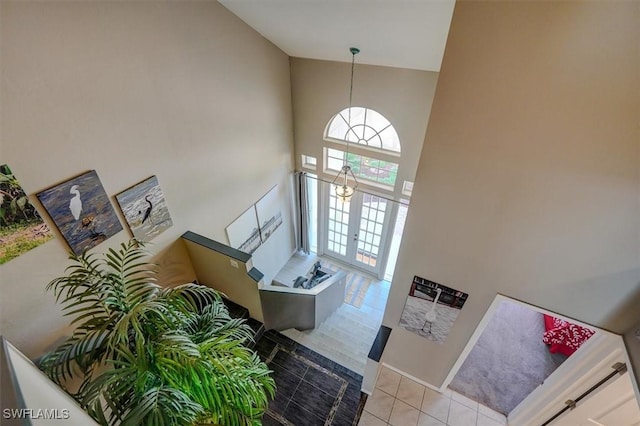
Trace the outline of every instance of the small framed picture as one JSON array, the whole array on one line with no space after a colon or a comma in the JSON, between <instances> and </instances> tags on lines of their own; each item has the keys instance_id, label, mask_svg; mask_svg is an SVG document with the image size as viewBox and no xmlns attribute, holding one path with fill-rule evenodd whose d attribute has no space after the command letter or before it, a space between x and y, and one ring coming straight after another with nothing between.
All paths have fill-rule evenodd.
<instances>
[{"instance_id":1,"label":"small framed picture","mask_svg":"<svg viewBox=\"0 0 640 426\"><path fill-rule=\"evenodd\" d=\"M116 195L116 199L124 216L133 236L139 241L144 242L150 241L158 235L173 225L162 189L159 185L157 177L154 175L141 182L140 182Z\"/></svg>"},{"instance_id":2,"label":"small framed picture","mask_svg":"<svg viewBox=\"0 0 640 426\"><path fill-rule=\"evenodd\" d=\"M468 298L468 294L463 292L418 276L414 276L400 321L400 326L427 339L441 344L445 341L451 328Z\"/></svg>"},{"instance_id":3,"label":"small framed picture","mask_svg":"<svg viewBox=\"0 0 640 426\"><path fill-rule=\"evenodd\" d=\"M36 194L38 198L74 253L79 255L101 243L122 230L122 226L95 170L92 170Z\"/></svg>"},{"instance_id":4,"label":"small framed picture","mask_svg":"<svg viewBox=\"0 0 640 426\"><path fill-rule=\"evenodd\" d=\"M0 165L0 241L0 264L7 262L36 247L54 238L53 233L42 219L37 210L32 204L8 165Z\"/></svg>"}]
</instances>

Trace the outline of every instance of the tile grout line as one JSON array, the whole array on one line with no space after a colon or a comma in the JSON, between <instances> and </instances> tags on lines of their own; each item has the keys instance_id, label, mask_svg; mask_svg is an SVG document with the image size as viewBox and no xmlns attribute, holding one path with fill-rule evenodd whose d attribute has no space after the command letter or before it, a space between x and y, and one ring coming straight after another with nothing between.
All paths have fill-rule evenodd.
<instances>
[{"instance_id":1,"label":"tile grout line","mask_svg":"<svg viewBox=\"0 0 640 426\"><path fill-rule=\"evenodd\" d=\"M449 392L446 399L449 401L445 424L447 426L449 426L450 416L452 403L455 402L461 406L472 410L475 414L475 426L478 425L480 413L480 403L469 398L469 400L475 402L475 408L472 408L460 401L453 398L455 394L465 396L447 388ZM374 388L386 395L393 397L392 411L398 401L404 402L397 395L398 394L400 383L395 395L391 395L377 386ZM432 416L424 411L422 409L428 388L425 388L420 404L420 408L417 410L419 414L424 414L430 417ZM391 412L390 414L389 421L385 421L371 412L367 411L368 414L380 420L389 426L393 425L389 422L391 419ZM483 416L487 417L495 421L494 419L483 414ZM405 402L406 404L415 409L416 408ZM401 379L407 376L400 375ZM446 395L443 391L440 395Z\"/></svg>"},{"instance_id":2,"label":"tile grout line","mask_svg":"<svg viewBox=\"0 0 640 426\"><path fill-rule=\"evenodd\" d=\"M489 407L486 406L476 401L477 405L476 412L476 426L478 426L477 425L479 421L479 416L482 415L487 418L497 423L499 422L505 425L507 424L505 419L504 424L502 419L498 421L496 418L490 416L480 412L479 408L482 406L489 410L490 410L506 418L502 413L499 413ZM455 401L462 405L468 408L471 408L458 401ZM453 401L453 392L456 392L452 390L451 391L451 397ZM457 392L460 395L465 396ZM473 401L473 399L469 398L470 399Z\"/></svg>"},{"instance_id":3,"label":"tile grout line","mask_svg":"<svg viewBox=\"0 0 640 426\"><path fill-rule=\"evenodd\" d=\"M390 423L387 421L382 419L374 414L370 412L365 409L364 411L377 418L382 421L388 425ZM394 398L394 405L395 403L395 396L389 394L376 386L375 387L375 388L386 395L391 396ZM389 415L389 421L390 419L391 412ZM393 405L392 406L393 408Z\"/></svg>"},{"instance_id":4,"label":"tile grout line","mask_svg":"<svg viewBox=\"0 0 640 426\"><path fill-rule=\"evenodd\" d=\"M449 398L449 408L447 411L447 416L445 424L448 426L449 424L449 419L451 412L451 404L453 400L453 395L454 394L450 393Z\"/></svg>"}]
</instances>

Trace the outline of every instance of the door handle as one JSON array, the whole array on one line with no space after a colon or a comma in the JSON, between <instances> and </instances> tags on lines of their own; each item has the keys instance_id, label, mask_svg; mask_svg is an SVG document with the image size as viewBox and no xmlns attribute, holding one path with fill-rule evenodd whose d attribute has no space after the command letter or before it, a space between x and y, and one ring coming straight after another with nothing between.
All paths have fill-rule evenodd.
<instances>
[{"instance_id":1,"label":"door handle","mask_svg":"<svg viewBox=\"0 0 640 426\"><path fill-rule=\"evenodd\" d=\"M358 235L359 234L354 234L354 241L357 241Z\"/></svg>"}]
</instances>

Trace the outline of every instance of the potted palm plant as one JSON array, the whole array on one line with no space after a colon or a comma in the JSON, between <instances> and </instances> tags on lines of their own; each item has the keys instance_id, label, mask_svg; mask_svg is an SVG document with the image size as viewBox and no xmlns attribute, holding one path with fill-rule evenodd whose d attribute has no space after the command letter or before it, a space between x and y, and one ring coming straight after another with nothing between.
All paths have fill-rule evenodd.
<instances>
[{"instance_id":1,"label":"potted palm plant","mask_svg":"<svg viewBox=\"0 0 640 426\"><path fill-rule=\"evenodd\" d=\"M76 326L71 336L58 347L43 357L40 366L52 379L73 396L88 413L102 425L183 425L206 424L233 425L259 425L261 417L274 393L275 384L267 367L246 344L252 337L251 328L240 319L232 319L218 292L205 286L187 284L171 288L163 288L157 284L155 267L146 260L148 254L137 240L122 244L119 250L110 249L103 257L93 254L71 255L72 265L67 268L66 275L55 279L47 286ZM77 383L73 390L67 385L73 381Z\"/></svg>"}]
</instances>

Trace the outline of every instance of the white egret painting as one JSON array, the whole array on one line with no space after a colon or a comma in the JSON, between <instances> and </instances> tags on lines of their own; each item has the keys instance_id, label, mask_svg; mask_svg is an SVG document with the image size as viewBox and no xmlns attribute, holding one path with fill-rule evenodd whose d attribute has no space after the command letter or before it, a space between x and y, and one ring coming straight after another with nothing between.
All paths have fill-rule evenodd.
<instances>
[{"instance_id":1,"label":"white egret painting","mask_svg":"<svg viewBox=\"0 0 640 426\"><path fill-rule=\"evenodd\" d=\"M279 196L278 185L276 185L256 203L256 210L262 242L265 242L282 223L282 212L281 212Z\"/></svg>"},{"instance_id":2,"label":"white egret painting","mask_svg":"<svg viewBox=\"0 0 640 426\"><path fill-rule=\"evenodd\" d=\"M261 244L260 234L257 219L255 205L252 205L226 228L227 235L230 246L251 255Z\"/></svg>"},{"instance_id":3,"label":"white egret painting","mask_svg":"<svg viewBox=\"0 0 640 426\"><path fill-rule=\"evenodd\" d=\"M414 276L400 321L400 326L429 340L439 343L444 343L455 321L468 298L468 294L417 276Z\"/></svg>"},{"instance_id":4,"label":"white egret painting","mask_svg":"<svg viewBox=\"0 0 640 426\"><path fill-rule=\"evenodd\" d=\"M36 195L75 254L79 255L99 244L122 230L122 226L102 185L95 170L88 172L45 190Z\"/></svg>"},{"instance_id":5,"label":"white egret painting","mask_svg":"<svg viewBox=\"0 0 640 426\"><path fill-rule=\"evenodd\" d=\"M116 199L124 215L133 236L139 241L144 242L148 242L173 225L163 192L159 184L157 177L154 175L116 195Z\"/></svg>"}]
</instances>

